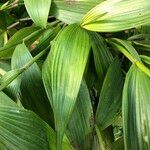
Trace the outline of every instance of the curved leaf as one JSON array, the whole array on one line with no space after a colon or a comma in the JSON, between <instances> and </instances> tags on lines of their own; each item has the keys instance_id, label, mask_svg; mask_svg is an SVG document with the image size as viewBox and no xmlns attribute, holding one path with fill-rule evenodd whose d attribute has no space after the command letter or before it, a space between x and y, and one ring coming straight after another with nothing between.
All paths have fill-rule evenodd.
<instances>
[{"instance_id":1,"label":"curved leaf","mask_svg":"<svg viewBox=\"0 0 150 150\"><path fill-rule=\"evenodd\" d=\"M59 150L61 146L61 144L62 138L68 122L72 112L75 105L76 99L79 91L80 85L90 50L89 37L86 31L75 24L74 24L67 27L58 35L56 39L52 45L52 48L48 57L43 67L43 79L46 90L54 112L55 123L55 127L57 132L57 144Z\"/></svg>"},{"instance_id":2,"label":"curved leaf","mask_svg":"<svg viewBox=\"0 0 150 150\"><path fill-rule=\"evenodd\" d=\"M104 129L110 125L115 117L121 106L121 98L123 83L123 79L121 71L120 63L118 59L115 59L110 66L104 80L101 92L100 91L100 96L98 106L96 113L96 123L101 127L99 128Z\"/></svg>"},{"instance_id":3,"label":"curved leaf","mask_svg":"<svg viewBox=\"0 0 150 150\"><path fill-rule=\"evenodd\" d=\"M94 122L94 118L93 113L92 106L88 89L87 88L86 83L83 81L81 84L79 93L78 94L77 100L75 105L74 110L72 114L69 122L68 125L66 134L67 134L69 138L70 136L70 140L73 146L77 149L83 149L90 150L92 146L92 135Z\"/></svg>"},{"instance_id":4,"label":"curved leaf","mask_svg":"<svg viewBox=\"0 0 150 150\"><path fill-rule=\"evenodd\" d=\"M80 22L83 16L92 8L98 4L102 1L105 1L103 0L77 0L79 1L71 0L72 1L66 0L53 0L51 8L51 14L60 20L68 24L77 23L75 22Z\"/></svg>"},{"instance_id":5,"label":"curved leaf","mask_svg":"<svg viewBox=\"0 0 150 150\"><path fill-rule=\"evenodd\" d=\"M51 3L51 0L24 0L25 6L29 15L37 26L39 26L43 28L46 28L48 16L49 15L49 11Z\"/></svg>"},{"instance_id":6,"label":"curved leaf","mask_svg":"<svg viewBox=\"0 0 150 150\"><path fill-rule=\"evenodd\" d=\"M149 0L107 0L98 5L87 13L84 17L81 24L82 27L89 30L103 32L112 32L124 30L129 29L140 26L145 24L150 23L150 5Z\"/></svg>"},{"instance_id":7,"label":"curved leaf","mask_svg":"<svg viewBox=\"0 0 150 150\"><path fill-rule=\"evenodd\" d=\"M54 123L50 120L53 120L51 108L43 85L41 72L37 64L35 63L33 63L31 67L24 71L21 75L21 84L18 86L20 86L21 98L21 102L24 107L33 111L39 115L40 116L47 122L52 124ZM21 68L27 63L31 60L33 59L29 51L25 45L26 44L21 44L17 46L13 54L11 62L12 68L13 69L17 69Z\"/></svg>"},{"instance_id":8,"label":"curved leaf","mask_svg":"<svg viewBox=\"0 0 150 150\"><path fill-rule=\"evenodd\" d=\"M6 45L0 48L0 58L8 58L12 56L14 50L17 45L22 43L24 41L27 46L28 46L34 42L44 31L45 30L41 29L38 27L30 26L32 27L27 27L20 30L13 35L9 40Z\"/></svg>"},{"instance_id":9,"label":"curved leaf","mask_svg":"<svg viewBox=\"0 0 150 150\"><path fill-rule=\"evenodd\" d=\"M141 149L146 150L150 149L150 100L150 91L149 93L150 85L150 77L149 77L140 70L134 65L130 68L130 69L126 77L123 93L123 107L122 105L123 113L123 118L124 132L125 148L128 149Z\"/></svg>"}]
</instances>

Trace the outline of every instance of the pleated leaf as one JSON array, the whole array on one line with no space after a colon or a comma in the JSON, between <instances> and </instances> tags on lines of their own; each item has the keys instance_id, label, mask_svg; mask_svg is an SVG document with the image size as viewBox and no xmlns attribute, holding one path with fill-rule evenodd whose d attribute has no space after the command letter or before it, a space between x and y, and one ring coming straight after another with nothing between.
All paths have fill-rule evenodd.
<instances>
[{"instance_id":1,"label":"pleated leaf","mask_svg":"<svg viewBox=\"0 0 150 150\"><path fill-rule=\"evenodd\" d=\"M70 120L68 124L67 130L67 134L73 146L77 149L84 150L84 149L89 150L91 149L92 145L92 134L94 122L94 118L93 113L91 102L89 92L87 88L86 83L83 81L81 84L77 99L74 110L71 116Z\"/></svg>"},{"instance_id":2,"label":"pleated leaf","mask_svg":"<svg viewBox=\"0 0 150 150\"><path fill-rule=\"evenodd\" d=\"M43 118L46 122L51 123L53 123L49 121L54 118L49 118L53 116L52 115L50 104L47 97L42 80L41 72L37 64L35 62L31 67L22 73L21 78L21 83L20 87L21 93L21 102L24 107L33 111ZM17 69L22 67L33 58L30 53L25 44L21 44L17 46L13 54L11 61L12 69Z\"/></svg>"},{"instance_id":3,"label":"pleated leaf","mask_svg":"<svg viewBox=\"0 0 150 150\"><path fill-rule=\"evenodd\" d=\"M149 0L108 0L101 3L94 8L89 11L84 17L81 24L82 27L89 30L103 32L114 32L129 29L140 26L145 24L150 23L150 4Z\"/></svg>"},{"instance_id":4,"label":"pleated leaf","mask_svg":"<svg viewBox=\"0 0 150 150\"><path fill-rule=\"evenodd\" d=\"M7 149L16 150L25 149L36 150L38 149L47 150L51 148L54 148L55 144L54 138L55 134L53 130L42 120L36 115L32 112L19 107L8 97L4 93L0 92L0 149L4 149L3 148Z\"/></svg>"},{"instance_id":5,"label":"pleated leaf","mask_svg":"<svg viewBox=\"0 0 150 150\"><path fill-rule=\"evenodd\" d=\"M52 45L52 48L50 53L44 65L43 70L43 79L46 90L54 112L55 123L55 127L57 132L57 142L58 150L61 146L62 137L63 135L66 127L74 107L79 90L82 78L87 61L89 53L90 47L89 41L89 37L86 31L75 24L74 24L67 27L61 32Z\"/></svg>"},{"instance_id":6,"label":"pleated leaf","mask_svg":"<svg viewBox=\"0 0 150 150\"><path fill-rule=\"evenodd\" d=\"M5 46L0 48L0 58L9 58L11 57L16 46L24 41L27 46L31 45L44 31L45 30L38 28L40 27L27 27L25 28L24 28L15 33L9 40Z\"/></svg>"},{"instance_id":7,"label":"pleated leaf","mask_svg":"<svg viewBox=\"0 0 150 150\"><path fill-rule=\"evenodd\" d=\"M91 38L92 48L94 59L95 68L97 73L97 75L99 79L99 85L101 88L102 84L102 83L106 73L109 66L112 61L113 58L111 53L108 48L103 38L98 34L93 32L89 32L90 38Z\"/></svg>"},{"instance_id":8,"label":"pleated leaf","mask_svg":"<svg viewBox=\"0 0 150 150\"><path fill-rule=\"evenodd\" d=\"M70 0L53 0L51 8L51 14L60 20L68 24L77 23L75 22L80 22L84 15L91 9L101 2L105 0L77 0L79 1L72 0L68 1Z\"/></svg>"},{"instance_id":9,"label":"pleated leaf","mask_svg":"<svg viewBox=\"0 0 150 150\"><path fill-rule=\"evenodd\" d=\"M51 0L24 0L24 3L26 8L29 15L37 26L39 26L43 28L46 28L48 16L49 15L49 11L51 4Z\"/></svg>"},{"instance_id":10,"label":"pleated leaf","mask_svg":"<svg viewBox=\"0 0 150 150\"><path fill-rule=\"evenodd\" d=\"M119 110L121 106L121 99L123 83L123 79L121 71L120 63L118 59L115 59L110 66L104 80L103 85L101 90L100 95L98 106L96 113L96 123L101 127L99 128L104 129L110 125L113 121L116 116L116 115Z\"/></svg>"},{"instance_id":11,"label":"pleated leaf","mask_svg":"<svg viewBox=\"0 0 150 150\"><path fill-rule=\"evenodd\" d=\"M150 77L149 77L140 70L134 65L130 68L130 69L126 76L124 88L123 93L123 104L122 108L123 114L124 136L125 146L126 149L137 149L146 150L150 149L150 100L150 91L149 93L150 85Z\"/></svg>"}]
</instances>

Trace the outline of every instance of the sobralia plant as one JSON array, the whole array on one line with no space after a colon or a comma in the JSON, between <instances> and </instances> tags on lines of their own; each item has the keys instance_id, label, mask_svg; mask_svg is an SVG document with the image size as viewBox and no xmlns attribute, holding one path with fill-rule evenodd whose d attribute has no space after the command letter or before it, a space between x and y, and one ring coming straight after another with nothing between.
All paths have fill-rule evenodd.
<instances>
[{"instance_id":1,"label":"sobralia plant","mask_svg":"<svg viewBox=\"0 0 150 150\"><path fill-rule=\"evenodd\" d=\"M1 0L0 3L0 150L106 150L150 150L150 44L150 0Z\"/></svg>"}]
</instances>

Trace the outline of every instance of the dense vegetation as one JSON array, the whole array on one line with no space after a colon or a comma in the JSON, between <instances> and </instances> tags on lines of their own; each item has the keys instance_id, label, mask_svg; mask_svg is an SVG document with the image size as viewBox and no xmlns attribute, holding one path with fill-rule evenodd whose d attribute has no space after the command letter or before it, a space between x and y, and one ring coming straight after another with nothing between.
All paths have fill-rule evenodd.
<instances>
[{"instance_id":1,"label":"dense vegetation","mask_svg":"<svg viewBox=\"0 0 150 150\"><path fill-rule=\"evenodd\" d=\"M74 149L81 150L150 150L150 54L150 0L144 0L51 0L1 0L0 3L0 150L46 150L50 149L65 150L70 150Z\"/></svg>"}]
</instances>

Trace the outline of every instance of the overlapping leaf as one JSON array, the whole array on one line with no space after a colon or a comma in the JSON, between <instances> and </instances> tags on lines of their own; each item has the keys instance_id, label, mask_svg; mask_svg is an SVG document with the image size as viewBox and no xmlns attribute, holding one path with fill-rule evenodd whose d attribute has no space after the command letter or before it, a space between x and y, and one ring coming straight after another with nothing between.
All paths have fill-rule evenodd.
<instances>
[{"instance_id":1,"label":"overlapping leaf","mask_svg":"<svg viewBox=\"0 0 150 150\"><path fill-rule=\"evenodd\" d=\"M42 27L42 28L46 28L48 16L49 15L49 11L51 4L51 0L24 0L25 6L27 10L28 13L36 25Z\"/></svg>"},{"instance_id":2,"label":"overlapping leaf","mask_svg":"<svg viewBox=\"0 0 150 150\"><path fill-rule=\"evenodd\" d=\"M90 38L91 38L92 48L94 59L95 68L96 70L99 81L99 84L98 82L100 89L102 85L102 83L106 73L109 66L112 61L112 57L113 58L111 53L107 47L107 46L103 38L98 34L93 32L89 32Z\"/></svg>"},{"instance_id":3,"label":"overlapping leaf","mask_svg":"<svg viewBox=\"0 0 150 150\"><path fill-rule=\"evenodd\" d=\"M19 150L22 149L29 149L34 150L39 149L43 149L47 150L55 146L54 138L55 134L53 130L43 121L36 115L32 112L19 107L8 97L4 93L0 92L0 149L3 149L5 146L5 149Z\"/></svg>"},{"instance_id":4,"label":"overlapping leaf","mask_svg":"<svg viewBox=\"0 0 150 150\"><path fill-rule=\"evenodd\" d=\"M101 127L99 128L104 129L109 126L112 122L117 113L117 112L120 108L121 104L121 96L123 84L123 80L121 70L120 63L118 59L115 59L110 66L104 80L101 92L100 91L100 96L97 110L96 115L96 123Z\"/></svg>"},{"instance_id":5,"label":"overlapping leaf","mask_svg":"<svg viewBox=\"0 0 150 150\"><path fill-rule=\"evenodd\" d=\"M84 17L81 23L81 26L86 29L94 31L105 32L112 32L119 31L132 28L143 25L144 24L150 23L150 5L149 0L107 0L98 5L87 13Z\"/></svg>"},{"instance_id":6,"label":"overlapping leaf","mask_svg":"<svg viewBox=\"0 0 150 150\"><path fill-rule=\"evenodd\" d=\"M149 93L150 85L150 77L149 77L140 70L134 64L130 69L127 75L125 82L123 93L123 118L124 132L125 148L128 149L141 149L146 150L150 149L150 100L150 91Z\"/></svg>"},{"instance_id":7,"label":"overlapping leaf","mask_svg":"<svg viewBox=\"0 0 150 150\"><path fill-rule=\"evenodd\" d=\"M36 27L32 26L34 27L27 27L22 29L17 32L10 38L8 42L5 46L0 48L0 58L7 58L11 57L16 46L24 41L27 46L28 46L34 42L44 31L45 30L38 28L40 27Z\"/></svg>"},{"instance_id":8,"label":"overlapping leaf","mask_svg":"<svg viewBox=\"0 0 150 150\"><path fill-rule=\"evenodd\" d=\"M104 0L77 0L79 1L71 0L53 0L51 8L51 14L62 21L68 24L79 22L80 22L82 18L87 12L98 4Z\"/></svg>"},{"instance_id":9,"label":"overlapping leaf","mask_svg":"<svg viewBox=\"0 0 150 150\"><path fill-rule=\"evenodd\" d=\"M73 113L72 114L69 123L68 122L67 133L68 137L69 137L72 144L76 149L84 149L89 150L91 149L93 140L92 135L93 127L94 123L94 119L92 107L89 93L85 82L83 81L81 84L80 89Z\"/></svg>"},{"instance_id":10,"label":"overlapping leaf","mask_svg":"<svg viewBox=\"0 0 150 150\"><path fill-rule=\"evenodd\" d=\"M89 53L90 47L89 41L89 37L85 30L81 28L78 25L74 24L65 28L59 35L54 42L50 53L44 65L43 70L43 78L45 87L50 101L54 112L55 124L56 129L57 133L57 148L60 150L62 137L64 133L67 124L74 107L79 90L82 78L87 61Z\"/></svg>"},{"instance_id":11,"label":"overlapping leaf","mask_svg":"<svg viewBox=\"0 0 150 150\"><path fill-rule=\"evenodd\" d=\"M129 42L122 40L114 38L113 39L109 39L108 41L113 47L114 48L118 50L124 54L133 64L136 64L136 67L137 65L140 70L141 70L150 77L150 69L144 65L141 61L140 57L135 49Z\"/></svg>"},{"instance_id":12,"label":"overlapping leaf","mask_svg":"<svg viewBox=\"0 0 150 150\"><path fill-rule=\"evenodd\" d=\"M36 63L35 63L21 75L21 86L20 84L21 92L21 101L24 107L28 109L32 110L42 117L43 119L49 123L53 124L54 123L49 121L53 119L52 117L52 113L50 108L50 104L47 97L42 81L41 71L40 70ZM33 58L25 45L26 44L21 44L17 46L13 54L11 62L12 68L13 69L18 69L22 67L31 60L33 59Z\"/></svg>"}]
</instances>

